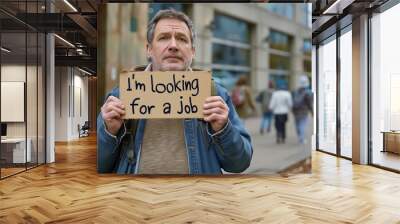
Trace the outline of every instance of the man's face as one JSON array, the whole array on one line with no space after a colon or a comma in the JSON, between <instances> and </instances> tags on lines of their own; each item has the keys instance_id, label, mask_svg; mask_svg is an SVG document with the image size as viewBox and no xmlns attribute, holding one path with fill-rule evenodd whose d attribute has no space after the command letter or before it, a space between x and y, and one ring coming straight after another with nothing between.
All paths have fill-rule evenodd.
<instances>
[{"instance_id":1,"label":"man's face","mask_svg":"<svg viewBox=\"0 0 400 224\"><path fill-rule=\"evenodd\" d=\"M153 71L183 71L188 69L192 62L194 55L195 51L192 47L190 31L186 24L182 21L175 19L161 19L157 24L155 28L154 37L151 43L147 45L147 53L148 57L151 57Z\"/></svg>"}]
</instances>

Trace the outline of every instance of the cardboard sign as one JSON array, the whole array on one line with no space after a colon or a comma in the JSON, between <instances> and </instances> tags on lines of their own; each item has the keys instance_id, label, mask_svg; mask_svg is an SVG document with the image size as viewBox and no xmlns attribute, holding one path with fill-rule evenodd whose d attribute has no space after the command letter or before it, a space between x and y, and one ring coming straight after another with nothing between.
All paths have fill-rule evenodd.
<instances>
[{"instance_id":1,"label":"cardboard sign","mask_svg":"<svg viewBox=\"0 0 400 224\"><path fill-rule=\"evenodd\" d=\"M125 110L126 114L124 119L137 119L160 118L203 118L203 105L206 98L210 96L211 92L211 71L181 71L177 72L171 71L166 72L126 72L120 74L120 98L126 108Z\"/></svg>"}]
</instances>

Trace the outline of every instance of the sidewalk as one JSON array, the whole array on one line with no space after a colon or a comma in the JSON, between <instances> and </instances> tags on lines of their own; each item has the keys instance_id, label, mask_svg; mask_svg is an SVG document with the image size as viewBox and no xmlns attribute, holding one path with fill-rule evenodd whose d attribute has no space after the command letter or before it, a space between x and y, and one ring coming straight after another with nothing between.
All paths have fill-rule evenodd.
<instances>
[{"instance_id":1,"label":"sidewalk","mask_svg":"<svg viewBox=\"0 0 400 224\"><path fill-rule=\"evenodd\" d=\"M287 136L285 144L276 144L276 134L274 125L274 121L272 124L270 133L264 133L262 136L259 132L259 126L261 121L261 117L248 118L244 123L252 138L253 150L253 158L250 167L243 173L252 174L272 174L286 169L310 157L311 155L311 137L307 137L307 143L303 145L297 143L297 138L294 121L294 117L290 114L289 119L286 125L286 134ZM311 136L312 128L312 122L310 117L308 132L308 136Z\"/></svg>"}]
</instances>

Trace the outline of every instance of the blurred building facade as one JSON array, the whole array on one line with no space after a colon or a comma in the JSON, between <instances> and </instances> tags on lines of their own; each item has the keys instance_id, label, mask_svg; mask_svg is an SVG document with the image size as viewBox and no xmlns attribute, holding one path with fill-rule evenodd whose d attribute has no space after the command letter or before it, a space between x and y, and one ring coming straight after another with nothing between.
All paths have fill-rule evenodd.
<instances>
[{"instance_id":1,"label":"blurred building facade","mask_svg":"<svg viewBox=\"0 0 400 224\"><path fill-rule=\"evenodd\" d=\"M296 88L297 78L304 73L311 77L311 4L301 3L296 4L260 3L232 4L217 3L211 4L193 4L171 3L167 4L155 3L143 3L139 4L109 4L100 6L98 67L99 73L99 104L104 101L102 97L117 84L119 71L146 63L146 30L149 20L161 9L173 8L186 13L193 21L197 36L196 47L196 53L193 66L201 69L212 70L214 78L221 83L228 89L232 88L237 78L241 75L247 75L251 88L256 92L266 88L268 81L286 80L291 89Z\"/></svg>"}]
</instances>

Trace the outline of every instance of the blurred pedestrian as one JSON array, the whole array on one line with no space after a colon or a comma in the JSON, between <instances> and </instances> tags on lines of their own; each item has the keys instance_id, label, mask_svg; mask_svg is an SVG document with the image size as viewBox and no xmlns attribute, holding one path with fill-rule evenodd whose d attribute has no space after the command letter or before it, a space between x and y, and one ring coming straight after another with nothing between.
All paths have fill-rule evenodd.
<instances>
[{"instance_id":1,"label":"blurred pedestrian","mask_svg":"<svg viewBox=\"0 0 400 224\"><path fill-rule=\"evenodd\" d=\"M256 96L256 101L260 104L262 112L262 118L260 126L260 134L264 134L265 129L269 134L271 125L273 114L269 107L273 91L274 91L274 86L272 81L269 81L268 86L265 90L261 91L257 97Z\"/></svg>"},{"instance_id":2,"label":"blurred pedestrian","mask_svg":"<svg viewBox=\"0 0 400 224\"><path fill-rule=\"evenodd\" d=\"M292 108L295 119L296 128L296 132L298 137L299 144L305 144L306 142L305 136L306 130L308 123L308 116L309 112L312 116L313 110L313 96L312 92L309 87L309 81L307 76L304 75L299 78L298 89L293 92L293 108Z\"/></svg>"},{"instance_id":3,"label":"blurred pedestrian","mask_svg":"<svg viewBox=\"0 0 400 224\"><path fill-rule=\"evenodd\" d=\"M250 115L254 114L255 110L256 110L252 95L251 90L247 83L247 78L244 74L237 80L236 84L231 93L231 98L237 112L240 118L244 119L249 117Z\"/></svg>"},{"instance_id":4,"label":"blurred pedestrian","mask_svg":"<svg viewBox=\"0 0 400 224\"><path fill-rule=\"evenodd\" d=\"M271 99L271 101L269 107L272 111L274 115L275 122L275 126L277 133L277 137L276 141L279 145L279 143L283 143L285 142L286 134L286 123L288 119L288 114L291 109L292 105L292 97L290 93L287 89L287 85L285 80L279 80L276 82L277 90L273 92Z\"/></svg>"}]
</instances>

